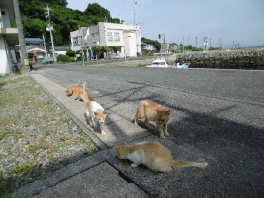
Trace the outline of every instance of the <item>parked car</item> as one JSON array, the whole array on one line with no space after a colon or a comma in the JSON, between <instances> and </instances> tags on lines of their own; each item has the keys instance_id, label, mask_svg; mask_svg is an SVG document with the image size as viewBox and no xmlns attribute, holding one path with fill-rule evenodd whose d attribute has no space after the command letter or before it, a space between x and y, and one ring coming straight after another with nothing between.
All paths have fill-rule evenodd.
<instances>
[{"instance_id":1,"label":"parked car","mask_svg":"<svg viewBox=\"0 0 264 198\"><path fill-rule=\"evenodd\" d=\"M52 57L44 57L44 59L42 61L43 64L49 64L54 63L55 59Z\"/></svg>"}]
</instances>

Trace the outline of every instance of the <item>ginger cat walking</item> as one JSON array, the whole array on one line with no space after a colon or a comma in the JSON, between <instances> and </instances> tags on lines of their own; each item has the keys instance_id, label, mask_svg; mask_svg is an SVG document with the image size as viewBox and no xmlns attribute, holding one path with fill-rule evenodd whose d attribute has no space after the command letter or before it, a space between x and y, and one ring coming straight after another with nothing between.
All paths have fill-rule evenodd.
<instances>
[{"instance_id":1,"label":"ginger cat walking","mask_svg":"<svg viewBox=\"0 0 264 198\"><path fill-rule=\"evenodd\" d=\"M76 99L84 101L83 88L83 86L81 85L73 85L65 91L68 96L72 96L72 95L76 97ZM86 91L86 92L88 96L89 100L91 100L91 94L98 93L97 91Z\"/></svg>"},{"instance_id":2,"label":"ginger cat walking","mask_svg":"<svg viewBox=\"0 0 264 198\"><path fill-rule=\"evenodd\" d=\"M152 127L147 123L150 121L155 121L158 129L160 133L160 138L165 138L165 136L169 136L169 134L167 131L167 122L169 121L170 115L170 111L167 107L163 106L160 105L154 102L148 100L144 100L139 103L137 110L137 112L134 118L134 123L137 127L138 125L138 119L145 118L144 124L150 129L152 129ZM164 127L164 132L162 128L162 127Z\"/></svg>"}]
</instances>

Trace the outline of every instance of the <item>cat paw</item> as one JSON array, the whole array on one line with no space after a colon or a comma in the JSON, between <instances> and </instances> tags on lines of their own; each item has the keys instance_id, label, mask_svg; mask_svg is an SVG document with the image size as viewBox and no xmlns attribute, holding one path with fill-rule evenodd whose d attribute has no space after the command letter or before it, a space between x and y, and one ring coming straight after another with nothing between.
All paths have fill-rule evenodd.
<instances>
[{"instance_id":1,"label":"cat paw","mask_svg":"<svg viewBox=\"0 0 264 198\"><path fill-rule=\"evenodd\" d=\"M164 135L160 135L161 140L162 139L165 139L165 136Z\"/></svg>"},{"instance_id":2,"label":"cat paw","mask_svg":"<svg viewBox=\"0 0 264 198\"><path fill-rule=\"evenodd\" d=\"M133 167L137 167L139 165L137 164L132 163L131 166Z\"/></svg>"},{"instance_id":3,"label":"cat paw","mask_svg":"<svg viewBox=\"0 0 264 198\"><path fill-rule=\"evenodd\" d=\"M147 126L148 128L148 129L152 130L153 128L151 126Z\"/></svg>"},{"instance_id":4,"label":"cat paw","mask_svg":"<svg viewBox=\"0 0 264 198\"><path fill-rule=\"evenodd\" d=\"M102 135L106 135L105 131L102 131L101 133Z\"/></svg>"},{"instance_id":5,"label":"cat paw","mask_svg":"<svg viewBox=\"0 0 264 198\"><path fill-rule=\"evenodd\" d=\"M170 136L168 132L167 133L166 131L165 136Z\"/></svg>"}]
</instances>

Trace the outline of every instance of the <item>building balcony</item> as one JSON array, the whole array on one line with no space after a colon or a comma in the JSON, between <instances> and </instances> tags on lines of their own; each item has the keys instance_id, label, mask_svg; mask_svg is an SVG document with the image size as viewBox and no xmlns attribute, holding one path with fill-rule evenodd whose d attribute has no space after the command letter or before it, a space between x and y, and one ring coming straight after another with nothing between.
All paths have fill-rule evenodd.
<instances>
[{"instance_id":1,"label":"building balcony","mask_svg":"<svg viewBox=\"0 0 264 198\"><path fill-rule=\"evenodd\" d=\"M0 28L0 35L5 37L5 39L8 45L9 46L13 48L16 46L14 45L19 45L18 33L18 29L16 28Z\"/></svg>"}]
</instances>

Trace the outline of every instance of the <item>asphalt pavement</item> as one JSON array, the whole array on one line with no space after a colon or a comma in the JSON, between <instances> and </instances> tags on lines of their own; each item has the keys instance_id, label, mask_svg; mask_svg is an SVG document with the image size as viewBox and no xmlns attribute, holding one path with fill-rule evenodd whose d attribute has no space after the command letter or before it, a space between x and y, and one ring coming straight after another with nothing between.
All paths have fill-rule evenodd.
<instances>
[{"instance_id":1,"label":"asphalt pavement","mask_svg":"<svg viewBox=\"0 0 264 198\"><path fill-rule=\"evenodd\" d=\"M155 79L145 82L137 77L141 74L146 75L145 79L162 69L145 70L143 67L134 77L130 76L137 71L126 68L119 69L127 71L122 79L115 68L103 68L104 74L91 69L86 73L86 77L82 76L81 72L65 66L65 70L45 67L30 73L33 78L82 129L88 134L100 150L94 154L67 166L53 173L46 178L27 185L4 197L156 197L261 197L264 193L263 167L264 157L263 131L264 123L264 102L258 97L263 97L262 81L258 87L253 82L236 91L237 81L233 81L234 76L225 76L226 81L230 84L224 84L216 91L212 84L206 88L207 92L203 92L199 83L188 85L188 91L181 83L176 89L169 85L173 83L164 77L162 82L155 82ZM161 143L171 150L172 154L177 161L209 162L208 168L202 169L193 167L177 169L167 173L155 173L142 166L135 168L131 167L129 162L119 160L116 155L113 146L121 144L125 138L130 143L146 141L156 141ZM86 81L89 77L88 87L94 89L99 88L99 95L94 95L96 100L101 102L108 112L105 129L107 135L103 136L89 127L85 114L84 103L77 101L72 97L67 97L65 92L69 85ZM142 123L138 126L134 126L132 121L138 101L149 98L158 102L161 94L163 98L159 101L165 103L172 111L172 115L168 130L171 136L165 139L160 139L157 130L148 130ZM264 73L250 73L246 71L247 75L252 75L252 79L263 80ZM180 71L181 75L188 75L193 74L193 80L201 70L190 70L189 74ZM212 72L208 70L210 74L217 77L224 75L222 70ZM225 90L232 91L230 98ZM241 70L240 76L246 75ZM113 71L113 77L109 76ZM83 72L87 68L83 67ZM148 76L143 72L147 72Z\"/></svg>"}]
</instances>

